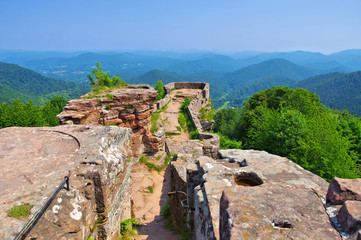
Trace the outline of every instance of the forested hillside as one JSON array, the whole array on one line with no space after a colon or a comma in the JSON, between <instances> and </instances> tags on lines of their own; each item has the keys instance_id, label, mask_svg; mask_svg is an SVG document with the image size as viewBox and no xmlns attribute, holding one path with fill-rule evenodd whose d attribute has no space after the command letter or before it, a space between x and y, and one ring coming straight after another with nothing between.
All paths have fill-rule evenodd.
<instances>
[{"instance_id":1,"label":"forested hillside","mask_svg":"<svg viewBox=\"0 0 361 240\"><path fill-rule=\"evenodd\" d=\"M213 130L232 140L240 141L244 149L255 149L262 150L291 159L303 167L330 181L335 176L345 178L355 178L360 177L361 149L361 120L347 112L341 112L329 109L319 102L318 97L307 90L299 88L295 90L287 87L276 87L258 92L250 97L245 103L242 109L231 109L218 111L214 117L215 123Z\"/></svg>"},{"instance_id":2,"label":"forested hillside","mask_svg":"<svg viewBox=\"0 0 361 240\"><path fill-rule=\"evenodd\" d=\"M0 100L2 102L9 102L13 99L19 98L20 100L28 102L31 98L35 104L43 104L53 96L58 95L68 98L76 98L90 90L90 86L87 84L82 84L52 79L43 76L37 73L14 64L0 63L0 91L1 95Z\"/></svg>"},{"instance_id":3,"label":"forested hillside","mask_svg":"<svg viewBox=\"0 0 361 240\"><path fill-rule=\"evenodd\" d=\"M319 95L321 102L330 107L340 109L346 109L352 113L361 116L361 71L357 72L349 73L333 73L315 76L306 79L298 82L293 86L296 87L305 88L310 91Z\"/></svg>"},{"instance_id":4,"label":"forested hillside","mask_svg":"<svg viewBox=\"0 0 361 240\"><path fill-rule=\"evenodd\" d=\"M141 51L127 52L75 52L71 53L51 52L40 52L0 51L0 60L20 64L44 75L53 78L87 83L87 74L93 69L97 62L101 62L104 69L114 75L121 76L127 83L144 83L154 86L159 79L164 83L185 81L200 82L208 82L211 86L211 96L216 108L223 106L239 106L254 93L265 88L275 86L293 86L298 81L321 74L327 74L336 72L343 73L361 70L361 50L347 50L341 52L327 55L322 53L302 51L286 52L250 52L228 53L202 52ZM321 96L321 102L331 106L349 110L353 113L361 113L356 104L349 106L348 102L352 102L355 98L351 98L346 101L341 92L330 99L324 99L329 98L333 90L329 87L321 87L324 89L311 89ZM37 96L14 89L0 82L3 101L15 95L26 101L31 98L37 103L41 101ZM352 90L341 87L340 91L346 90L346 95L357 97L358 94L351 94Z\"/></svg>"}]
</instances>

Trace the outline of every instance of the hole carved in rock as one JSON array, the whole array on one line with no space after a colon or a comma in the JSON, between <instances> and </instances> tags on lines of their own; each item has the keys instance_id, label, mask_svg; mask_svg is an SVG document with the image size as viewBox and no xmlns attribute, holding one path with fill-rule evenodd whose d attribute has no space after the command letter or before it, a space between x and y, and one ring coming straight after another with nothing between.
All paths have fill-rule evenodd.
<instances>
[{"instance_id":1,"label":"hole carved in rock","mask_svg":"<svg viewBox=\"0 0 361 240\"><path fill-rule=\"evenodd\" d=\"M250 186L250 187L254 186L258 186L262 184L263 184L263 182L262 180L256 173L252 172L239 172L234 176L234 180L237 185L246 186Z\"/></svg>"}]
</instances>

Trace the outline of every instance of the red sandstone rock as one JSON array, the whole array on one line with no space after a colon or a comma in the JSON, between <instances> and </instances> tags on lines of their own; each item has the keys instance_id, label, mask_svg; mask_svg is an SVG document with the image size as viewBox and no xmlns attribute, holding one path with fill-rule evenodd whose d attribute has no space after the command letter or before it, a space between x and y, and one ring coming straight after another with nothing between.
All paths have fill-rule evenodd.
<instances>
[{"instance_id":1,"label":"red sandstone rock","mask_svg":"<svg viewBox=\"0 0 361 240\"><path fill-rule=\"evenodd\" d=\"M345 201L350 200L354 200L361 201L361 179L343 179L335 177L331 182L328 189L326 197L326 202L329 203L337 205L339 204L343 204Z\"/></svg>"},{"instance_id":2,"label":"red sandstone rock","mask_svg":"<svg viewBox=\"0 0 361 240\"><path fill-rule=\"evenodd\" d=\"M359 201L346 201L343 205L339 212L337 217L339 222L347 233L351 233L361 228L361 202Z\"/></svg>"},{"instance_id":3,"label":"red sandstone rock","mask_svg":"<svg viewBox=\"0 0 361 240\"><path fill-rule=\"evenodd\" d=\"M157 91L156 91L148 85L142 85L142 89L135 86L129 86L125 88L115 90L108 94L113 95L113 101L106 97L105 98L106 93L98 95L90 99L79 99L70 101L61 113L57 116L60 120L61 125L77 124L92 125L108 125L115 124L120 127L124 127L131 128L136 136L132 137L133 142L132 145L132 149L136 156L144 152L142 151L154 152L158 150L161 139L152 136L150 132L150 118L152 114L157 95Z\"/></svg>"},{"instance_id":4,"label":"red sandstone rock","mask_svg":"<svg viewBox=\"0 0 361 240\"><path fill-rule=\"evenodd\" d=\"M51 128L23 128L15 127L0 129L0 239L13 239L26 223L53 193L70 169L70 191L61 190L26 239L48 240L53 239L87 239L93 230L93 239L115 239L119 237L120 221L131 217L130 184L130 173L132 165L130 147L131 130L123 128L73 125L74 126L59 126ZM28 203L32 207L30 217L23 219L10 218L7 214L7 209L23 203ZM95 222L102 217L108 220L96 227Z\"/></svg>"}]
</instances>

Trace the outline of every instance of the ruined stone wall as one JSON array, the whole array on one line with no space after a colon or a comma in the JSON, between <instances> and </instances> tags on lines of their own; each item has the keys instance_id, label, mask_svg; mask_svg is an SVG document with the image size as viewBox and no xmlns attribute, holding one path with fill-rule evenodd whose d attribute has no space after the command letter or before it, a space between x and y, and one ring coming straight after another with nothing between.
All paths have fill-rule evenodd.
<instances>
[{"instance_id":1,"label":"ruined stone wall","mask_svg":"<svg viewBox=\"0 0 361 240\"><path fill-rule=\"evenodd\" d=\"M162 140L152 135L150 131L150 118L153 111L157 95L157 91L156 91L148 85L131 85L125 88L118 89L106 94L100 94L88 99L86 94L82 99L72 100L66 105L63 111L57 116L60 120L60 124L105 125L116 125L120 127L126 127L133 130L132 141L132 150L136 157L144 152L148 152L152 153L157 152Z\"/></svg>"},{"instance_id":2,"label":"ruined stone wall","mask_svg":"<svg viewBox=\"0 0 361 240\"><path fill-rule=\"evenodd\" d=\"M203 155L205 155L214 158L218 158L219 142L219 137L218 135L205 132L199 119L199 113L202 108L206 106L209 102L209 84L200 82L173 82L164 86L165 91L166 93L165 98L161 100L156 103L156 110L160 109L169 102L170 98L170 94L172 89L180 89L184 88L193 89L201 89L191 102L188 107L188 113L195 128L198 129L199 135L199 139L207 143L203 147Z\"/></svg>"},{"instance_id":3,"label":"ruined stone wall","mask_svg":"<svg viewBox=\"0 0 361 240\"><path fill-rule=\"evenodd\" d=\"M52 128L8 128L0 130L0 145L4 146L0 151L0 155L7 156L2 159L3 166L0 171L5 188L0 188L0 212L1 216L0 225L0 239L13 239L26 223L47 200L70 170L70 191L61 190L40 220L30 233L26 239L86 239L90 237L96 239L116 239L120 233L120 221L131 217L130 174L133 162L130 145L131 129L112 126L107 127L74 125L72 126L60 126ZM6 211L12 207L22 203L29 203L32 207L30 217L23 219L15 219L7 216ZM20 161L21 165L17 166L17 172L12 174L9 170L14 168L15 161Z\"/></svg>"},{"instance_id":4,"label":"ruined stone wall","mask_svg":"<svg viewBox=\"0 0 361 240\"><path fill-rule=\"evenodd\" d=\"M170 166L171 172L171 190L170 192L172 201L171 202L171 216L172 224L182 231L188 230L187 227L187 215L188 211L187 207L184 206L188 204L187 201L187 194L186 196L187 189L186 170L185 162L181 161L174 161L176 162L171 162ZM183 205L182 203L183 200Z\"/></svg>"}]
</instances>

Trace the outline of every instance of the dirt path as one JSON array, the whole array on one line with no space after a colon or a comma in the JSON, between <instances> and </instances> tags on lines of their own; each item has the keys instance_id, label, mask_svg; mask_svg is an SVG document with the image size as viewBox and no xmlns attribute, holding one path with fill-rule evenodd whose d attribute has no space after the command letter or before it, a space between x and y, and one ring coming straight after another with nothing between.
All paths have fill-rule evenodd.
<instances>
[{"instance_id":1,"label":"dirt path","mask_svg":"<svg viewBox=\"0 0 361 240\"><path fill-rule=\"evenodd\" d=\"M164 221L160 215L161 207L168 201L168 197L167 193L170 191L170 171L169 167L165 170L159 173L155 170L149 171L147 167L143 164L138 163L133 166L131 177L132 185L132 192L133 216L142 224L137 228L138 232L138 236L134 239L161 240L174 240L179 239L183 236L176 234L165 228ZM178 122L178 113L185 96L192 97L200 90L192 89L180 89L178 90L174 90L171 94L171 101L168 105L166 111L161 113L159 121L162 121L165 131L173 141L178 142L189 139L189 134L182 129L181 128ZM162 165L167 154L164 152L158 152L154 157L148 157L148 160L158 165Z\"/></svg>"},{"instance_id":2,"label":"dirt path","mask_svg":"<svg viewBox=\"0 0 361 240\"><path fill-rule=\"evenodd\" d=\"M144 165L137 164L132 171L132 181L133 187L132 191L133 197L133 211L134 217L142 224L137 228L138 232L136 239L158 240L166 240L179 239L182 237L165 228L165 223L160 215L161 208L168 199L167 193L170 191L170 177L169 168L159 173L154 170L150 172ZM149 186L153 186L153 193L150 193Z\"/></svg>"}]
</instances>

